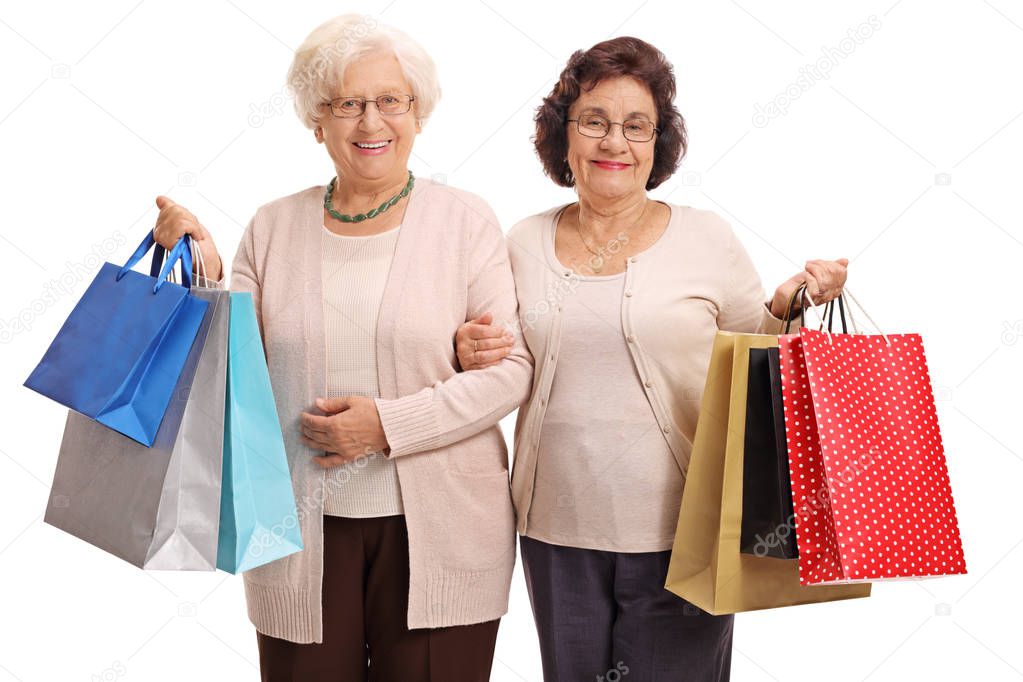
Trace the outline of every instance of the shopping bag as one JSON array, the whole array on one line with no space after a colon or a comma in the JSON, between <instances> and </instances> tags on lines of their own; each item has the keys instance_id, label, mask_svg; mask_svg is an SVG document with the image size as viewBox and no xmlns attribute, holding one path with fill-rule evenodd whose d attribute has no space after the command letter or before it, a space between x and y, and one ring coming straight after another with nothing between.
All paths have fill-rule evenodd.
<instances>
[{"instance_id":1,"label":"shopping bag","mask_svg":"<svg viewBox=\"0 0 1023 682\"><path fill-rule=\"evenodd\" d=\"M155 244L151 231L123 266L105 263L66 320L43 357L23 385L146 445L151 447L209 303L189 294L191 271L190 238L185 234L175 245L157 277L144 275L131 269ZM180 258L182 265L182 285L165 280L165 275Z\"/></svg>"},{"instance_id":2,"label":"shopping bag","mask_svg":"<svg viewBox=\"0 0 1023 682\"><path fill-rule=\"evenodd\" d=\"M251 294L247 292L230 292L230 309L229 354L227 370L223 487L217 567L232 573L243 572L299 551L303 548L292 480Z\"/></svg>"},{"instance_id":3,"label":"shopping bag","mask_svg":"<svg viewBox=\"0 0 1023 682\"><path fill-rule=\"evenodd\" d=\"M740 542L743 502L743 466L750 349L776 347L778 336L743 334L719 331L714 340L704 392L665 587L704 610L716 615L776 607L838 600L869 596L870 585L832 586L800 586L798 561L756 556L740 552Z\"/></svg>"},{"instance_id":4,"label":"shopping bag","mask_svg":"<svg viewBox=\"0 0 1023 682\"><path fill-rule=\"evenodd\" d=\"M786 439L778 347L750 349L743 473L741 549L743 553L786 559L798 558ZM839 309L843 334L847 329L844 301L840 298L826 306L824 316L829 331L833 329L835 308ZM783 333L788 333L797 300L801 300L805 284L795 291L789 301ZM797 326L805 326L802 311Z\"/></svg>"},{"instance_id":5,"label":"shopping bag","mask_svg":"<svg viewBox=\"0 0 1023 682\"><path fill-rule=\"evenodd\" d=\"M777 348L751 348L749 352L749 369L744 454L741 532L741 552L758 556L791 559L798 557L794 527L791 521L793 510L782 401L780 371Z\"/></svg>"},{"instance_id":6,"label":"shopping bag","mask_svg":"<svg viewBox=\"0 0 1023 682\"><path fill-rule=\"evenodd\" d=\"M69 410L44 521L143 569L214 571L216 566L222 463L229 313L228 292L194 287L191 295L209 303L151 448L76 412Z\"/></svg>"},{"instance_id":7,"label":"shopping bag","mask_svg":"<svg viewBox=\"0 0 1023 682\"><path fill-rule=\"evenodd\" d=\"M795 513L801 584L810 585L963 574L966 567L922 339L919 334L833 334L802 327L799 334L779 337L787 438Z\"/></svg>"}]
</instances>

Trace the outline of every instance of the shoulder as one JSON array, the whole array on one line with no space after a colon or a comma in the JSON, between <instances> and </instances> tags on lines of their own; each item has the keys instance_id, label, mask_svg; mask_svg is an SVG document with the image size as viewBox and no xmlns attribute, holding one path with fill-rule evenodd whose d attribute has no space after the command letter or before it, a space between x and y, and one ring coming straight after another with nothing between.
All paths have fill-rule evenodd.
<instances>
[{"instance_id":1,"label":"shoulder","mask_svg":"<svg viewBox=\"0 0 1023 682\"><path fill-rule=\"evenodd\" d=\"M680 247L688 251L700 253L709 258L718 258L723 255L733 258L743 247L729 220L712 210L680 205L671 205L675 222L675 232Z\"/></svg>"},{"instance_id":2,"label":"shoulder","mask_svg":"<svg viewBox=\"0 0 1023 682\"><path fill-rule=\"evenodd\" d=\"M475 193L433 180L416 178L414 196L420 203L417 213L419 218L431 222L442 223L447 230L454 228L464 232L471 237L488 236L495 238L499 236L503 239L503 233L496 215L487 201Z\"/></svg>"},{"instance_id":3,"label":"shoulder","mask_svg":"<svg viewBox=\"0 0 1023 682\"><path fill-rule=\"evenodd\" d=\"M326 185L316 185L302 190L270 201L260 206L257 210L257 214L272 216L291 213L305 209L312 201L322 205L324 194L326 190Z\"/></svg>"},{"instance_id":4,"label":"shoulder","mask_svg":"<svg viewBox=\"0 0 1023 682\"><path fill-rule=\"evenodd\" d=\"M515 223L509 231L508 236L510 241L524 247L530 247L541 242L544 232L556 215L570 204L562 204L525 218Z\"/></svg>"},{"instance_id":5,"label":"shoulder","mask_svg":"<svg viewBox=\"0 0 1023 682\"><path fill-rule=\"evenodd\" d=\"M326 185L318 185L275 199L263 204L256 209L250 224L251 229L255 232L273 230L274 226L282 223L289 224L298 224L302 221L295 220L304 213L309 212L313 207L322 205Z\"/></svg>"},{"instance_id":6,"label":"shoulder","mask_svg":"<svg viewBox=\"0 0 1023 682\"><path fill-rule=\"evenodd\" d=\"M734 234L729 222L717 212L707 209L696 208L691 206L670 204L672 210L679 218L679 223L683 233L688 233L692 236L697 236L717 240L730 238Z\"/></svg>"}]
</instances>

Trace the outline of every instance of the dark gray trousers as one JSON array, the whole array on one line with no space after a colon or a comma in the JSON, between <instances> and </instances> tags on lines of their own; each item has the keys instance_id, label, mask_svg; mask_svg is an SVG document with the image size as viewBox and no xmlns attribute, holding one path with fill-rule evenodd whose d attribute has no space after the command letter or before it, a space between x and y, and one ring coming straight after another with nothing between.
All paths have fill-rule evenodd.
<instances>
[{"instance_id":1,"label":"dark gray trousers","mask_svg":"<svg viewBox=\"0 0 1023 682\"><path fill-rule=\"evenodd\" d=\"M524 573L538 634L545 682L725 682L729 681L734 616L712 616L663 588L671 552L621 553L554 545L520 535Z\"/></svg>"}]
</instances>

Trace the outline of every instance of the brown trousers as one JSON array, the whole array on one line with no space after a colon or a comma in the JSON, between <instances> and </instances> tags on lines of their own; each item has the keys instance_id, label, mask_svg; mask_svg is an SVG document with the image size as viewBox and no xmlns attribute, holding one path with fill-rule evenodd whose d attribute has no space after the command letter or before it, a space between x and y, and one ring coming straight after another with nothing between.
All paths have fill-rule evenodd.
<instances>
[{"instance_id":1,"label":"brown trousers","mask_svg":"<svg viewBox=\"0 0 1023 682\"><path fill-rule=\"evenodd\" d=\"M299 644L257 633L262 682L486 682L490 675L500 619L472 625L409 630L407 626L409 567L407 526L403 515L369 518L349 518L324 515L323 643Z\"/></svg>"}]
</instances>

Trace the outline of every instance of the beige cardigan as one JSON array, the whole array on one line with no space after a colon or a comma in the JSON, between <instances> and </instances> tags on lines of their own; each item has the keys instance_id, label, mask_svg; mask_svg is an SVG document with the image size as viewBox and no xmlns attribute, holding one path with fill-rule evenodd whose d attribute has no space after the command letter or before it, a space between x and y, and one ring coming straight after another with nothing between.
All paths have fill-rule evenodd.
<instances>
[{"instance_id":1,"label":"beige cardigan","mask_svg":"<svg viewBox=\"0 0 1023 682\"><path fill-rule=\"evenodd\" d=\"M727 222L711 211L672 205L668 227L653 248L628 260L622 302L622 326L634 365L621 371L637 371L656 419L683 476L687 471L713 340L717 330L778 334L783 322L770 313L761 282L751 260ZM532 508L540 433L558 360L561 339L562 301L574 293L574 273L559 263L554 252L554 222L563 205L521 221L508 233L509 249L518 296L520 325L535 361L532 393L528 405L520 409L516 423L512 488L519 533L527 534L529 514L553 514L558 510ZM596 396L580 396L580 400L600 398Z\"/></svg>"},{"instance_id":2,"label":"beige cardigan","mask_svg":"<svg viewBox=\"0 0 1023 682\"><path fill-rule=\"evenodd\" d=\"M515 553L514 518L509 489L507 448L497 422L529 397L532 359L517 333L512 354L492 368L459 374L452 340L459 325L490 310L497 321L514 326L516 299L505 239L490 206L473 194L418 178L408 204L381 305L376 342L380 397L376 401L399 477L408 529L410 564L408 628L429 628L484 622L506 614ZM300 443L300 412L318 413L313 401L326 394L325 341L321 299L321 239L324 186L316 186L261 206L246 228L232 266L231 290L252 292L286 447L298 507L304 550L243 573L249 618L260 632L297 643L322 642L322 519L324 470L311 460L317 452Z\"/></svg>"}]
</instances>

